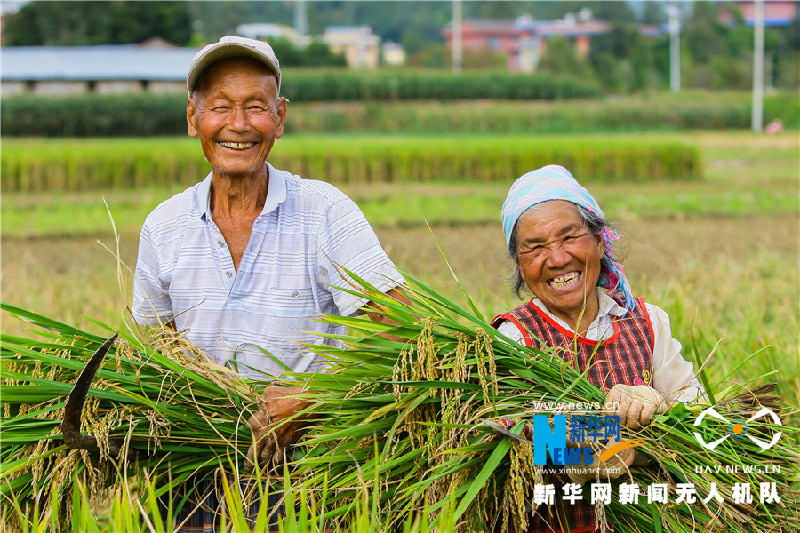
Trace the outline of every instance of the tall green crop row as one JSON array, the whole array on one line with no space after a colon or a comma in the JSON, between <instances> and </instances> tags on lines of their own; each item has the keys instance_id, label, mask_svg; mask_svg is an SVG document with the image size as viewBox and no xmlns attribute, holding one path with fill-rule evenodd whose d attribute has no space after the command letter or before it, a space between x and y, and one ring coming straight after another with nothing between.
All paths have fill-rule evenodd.
<instances>
[{"instance_id":1,"label":"tall green crop row","mask_svg":"<svg viewBox=\"0 0 800 533\"><path fill-rule=\"evenodd\" d=\"M699 152L696 148L673 142L614 141L561 139L551 140L520 138L401 139L333 138L306 137L279 142L269 160L273 165L304 177L339 183L419 182L444 179L490 181L511 179L529 170L553 163L565 165L585 180L604 181L643 181L699 178L702 173ZM180 184L190 185L202 179L210 170L197 144L181 139L162 139L155 141L133 140L79 141L7 141L0 166L3 192L70 191Z\"/></svg>"},{"instance_id":2,"label":"tall green crop row","mask_svg":"<svg viewBox=\"0 0 800 533\"><path fill-rule=\"evenodd\" d=\"M105 137L173 135L186 133L186 94L176 94L74 95L63 97L19 96L2 99L3 112L0 118L4 136L23 137L37 136L54 137Z\"/></svg>"},{"instance_id":3,"label":"tall green crop row","mask_svg":"<svg viewBox=\"0 0 800 533\"><path fill-rule=\"evenodd\" d=\"M521 99L549 100L598 97L601 89L596 84L570 77L535 74L519 74L489 71L460 74L438 71L398 71L360 72L344 70L339 71L327 70L321 74L317 71L306 71L294 72L284 76L282 83L282 94L297 102L314 101L373 100L407 100L498 99L516 100Z\"/></svg>"},{"instance_id":4,"label":"tall green crop row","mask_svg":"<svg viewBox=\"0 0 800 533\"><path fill-rule=\"evenodd\" d=\"M448 87L455 92L449 95L414 86L410 81L378 88L379 80L349 87L340 76L330 76L330 87L324 75L304 81L291 90L288 77L282 93L291 99L286 131L309 133L355 131L505 134L514 133L568 133L614 131L656 131L749 129L751 125L751 97L744 93L682 93L680 98L664 93L616 99L566 100L540 100L541 93L526 96L522 90L506 94L489 86L476 90L477 79L461 79L461 92L443 82L437 85L427 78L426 84L439 88ZM86 95L65 97L17 96L3 99L1 117L3 137L147 137L167 135L186 135L185 94ZM781 120L786 128L800 129L800 100L792 93L773 93L765 98L765 121Z\"/></svg>"},{"instance_id":5,"label":"tall green crop row","mask_svg":"<svg viewBox=\"0 0 800 533\"><path fill-rule=\"evenodd\" d=\"M716 98L708 94L687 96L681 100L657 97L644 97L602 100L535 102L485 101L431 102L378 102L320 103L309 105L290 103L287 132L390 131L453 133L525 133L530 134L617 131L660 131L749 129L751 125L751 99L745 94L726 95ZM769 95L765 101L765 122L780 119L786 128L800 128L800 102L795 95L777 93Z\"/></svg>"},{"instance_id":6,"label":"tall green crop row","mask_svg":"<svg viewBox=\"0 0 800 533\"><path fill-rule=\"evenodd\" d=\"M39 158L11 153L5 153L0 166L2 174L2 192L75 191L97 189L111 189L129 187L161 186L176 183L190 183L189 176L194 176L196 182L208 172L203 158L186 154L151 156L144 154L113 154L103 157L86 157L82 154L76 154L59 157Z\"/></svg>"},{"instance_id":7,"label":"tall green crop row","mask_svg":"<svg viewBox=\"0 0 800 533\"><path fill-rule=\"evenodd\" d=\"M620 181L648 181L698 178L701 174L699 155L693 148L677 144L656 145L603 143L592 145L571 145L565 141L556 145L537 146L531 142L487 149L479 146L418 146L398 146L375 153L363 153L355 151L324 154L306 152L286 153L278 151L272 159L274 165L289 169L303 176L314 177L335 183L348 183L430 181L444 178L449 179L491 181L512 179L527 171L552 163L562 164L587 180L607 182Z\"/></svg>"}]
</instances>

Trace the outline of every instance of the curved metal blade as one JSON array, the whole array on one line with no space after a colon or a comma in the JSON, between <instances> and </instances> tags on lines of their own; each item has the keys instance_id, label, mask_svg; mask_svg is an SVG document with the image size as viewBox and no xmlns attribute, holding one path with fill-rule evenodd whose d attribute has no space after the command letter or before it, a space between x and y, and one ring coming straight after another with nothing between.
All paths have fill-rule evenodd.
<instances>
[{"instance_id":1,"label":"curved metal blade","mask_svg":"<svg viewBox=\"0 0 800 533\"><path fill-rule=\"evenodd\" d=\"M522 435L515 434L502 425L488 420L483 422L483 425L488 427L499 433L513 438L522 442L531 443L533 442Z\"/></svg>"},{"instance_id":2,"label":"curved metal blade","mask_svg":"<svg viewBox=\"0 0 800 533\"><path fill-rule=\"evenodd\" d=\"M64 417L61 426L64 441L70 449L84 449L94 452L99 452L99 448L95 437L90 435L84 435L80 433L82 409L93 378L97 370L116 339L118 335L114 334L103 343L91 357L82 371L68 397L64 412ZM110 452L115 455L119 450L117 446L109 446Z\"/></svg>"}]
</instances>

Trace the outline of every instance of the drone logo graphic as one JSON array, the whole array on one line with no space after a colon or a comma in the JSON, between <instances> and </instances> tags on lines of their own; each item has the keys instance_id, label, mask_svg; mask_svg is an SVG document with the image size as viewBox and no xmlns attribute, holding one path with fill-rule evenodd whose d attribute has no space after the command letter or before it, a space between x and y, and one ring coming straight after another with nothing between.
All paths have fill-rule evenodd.
<instances>
[{"instance_id":1,"label":"drone logo graphic","mask_svg":"<svg viewBox=\"0 0 800 533\"><path fill-rule=\"evenodd\" d=\"M730 437L738 439L745 436L757 445L763 450L767 450L774 446L782 435L782 432L778 432L773 435L771 441L766 442L751 435L747 435L747 423L769 414L774 424L780 426L782 425L781 420L775 412L767 408L763 408L745 421L739 419L729 420L718 412L712 407L710 407L701 412L693 424L695 427L699 427L703 419L707 416L718 419L728 424L728 434L718 440L708 443L705 442L702 436L698 432L694 432L694 436L703 447L712 451L723 442Z\"/></svg>"}]
</instances>

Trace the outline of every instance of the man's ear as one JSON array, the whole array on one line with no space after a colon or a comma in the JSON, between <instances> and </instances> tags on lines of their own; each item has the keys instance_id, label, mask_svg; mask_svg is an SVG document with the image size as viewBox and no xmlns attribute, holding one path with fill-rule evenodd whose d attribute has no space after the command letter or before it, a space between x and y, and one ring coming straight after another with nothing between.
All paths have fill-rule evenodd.
<instances>
[{"instance_id":1,"label":"man's ear","mask_svg":"<svg viewBox=\"0 0 800 533\"><path fill-rule=\"evenodd\" d=\"M282 97L277 97L277 111L279 119L279 123L276 127L276 132L275 134L276 138L280 138L283 134L288 109L287 102L286 98Z\"/></svg>"},{"instance_id":2,"label":"man's ear","mask_svg":"<svg viewBox=\"0 0 800 533\"><path fill-rule=\"evenodd\" d=\"M196 104L193 98L189 97L187 101L187 115L188 137L196 138L198 134L194 124L196 113Z\"/></svg>"}]
</instances>

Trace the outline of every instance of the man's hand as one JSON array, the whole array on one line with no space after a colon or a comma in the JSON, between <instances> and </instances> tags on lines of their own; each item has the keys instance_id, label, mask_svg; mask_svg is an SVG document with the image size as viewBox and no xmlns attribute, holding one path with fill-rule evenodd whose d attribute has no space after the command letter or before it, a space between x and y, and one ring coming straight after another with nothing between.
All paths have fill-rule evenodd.
<instances>
[{"instance_id":1,"label":"man's hand","mask_svg":"<svg viewBox=\"0 0 800 533\"><path fill-rule=\"evenodd\" d=\"M365 306L367 310L366 313L370 320L374 322L396 325L396 323L388 318L385 314L382 306L374 302L370 301ZM392 289L386 292L386 295L393 298L402 304L406 305L410 305L410 300L405 296L401 290L397 289ZM379 335L389 340L401 342L405 342L409 339L399 337L386 333L380 333Z\"/></svg>"},{"instance_id":2,"label":"man's hand","mask_svg":"<svg viewBox=\"0 0 800 533\"><path fill-rule=\"evenodd\" d=\"M268 464L278 466L284 462L285 449L297 440L305 426L305 420L295 418L288 422L282 422L306 407L310 404L295 397L304 390L301 386L291 387L269 386L264 390L263 397L264 407L258 410L247 422L252 431L254 443L248 450L245 465L246 471L253 471L255 464L263 465Z\"/></svg>"},{"instance_id":3,"label":"man's hand","mask_svg":"<svg viewBox=\"0 0 800 533\"><path fill-rule=\"evenodd\" d=\"M650 424L655 415L665 412L669 406L659 392L648 386L633 386L618 384L611 389L604 400L606 404L618 402L620 406L612 414L620 416L620 426L632 429L637 429Z\"/></svg>"}]
</instances>

